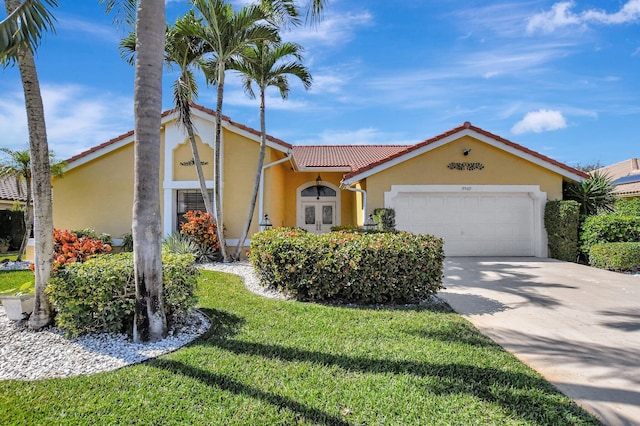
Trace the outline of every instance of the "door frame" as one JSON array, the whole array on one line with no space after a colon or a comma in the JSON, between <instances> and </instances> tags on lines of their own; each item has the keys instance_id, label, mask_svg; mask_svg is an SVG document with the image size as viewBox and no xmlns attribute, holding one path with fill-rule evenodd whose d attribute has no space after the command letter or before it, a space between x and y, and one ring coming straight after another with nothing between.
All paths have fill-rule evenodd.
<instances>
[{"instance_id":1,"label":"door frame","mask_svg":"<svg viewBox=\"0 0 640 426\"><path fill-rule=\"evenodd\" d=\"M319 204L323 202L335 202L335 221L334 226L341 226L341 191L339 187L331 183L322 180L322 185L333 189L336 193L336 197L331 197L323 196L318 198L316 197L302 197L301 192L306 189L317 185L315 180L303 184L296 188L296 227L304 227L304 210L302 206L303 201L308 202L315 202Z\"/></svg>"}]
</instances>

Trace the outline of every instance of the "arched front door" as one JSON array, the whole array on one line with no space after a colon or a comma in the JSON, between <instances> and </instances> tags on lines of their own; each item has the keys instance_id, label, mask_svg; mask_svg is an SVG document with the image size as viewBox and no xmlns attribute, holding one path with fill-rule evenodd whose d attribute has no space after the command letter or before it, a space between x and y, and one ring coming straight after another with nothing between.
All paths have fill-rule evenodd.
<instances>
[{"instance_id":1,"label":"arched front door","mask_svg":"<svg viewBox=\"0 0 640 426\"><path fill-rule=\"evenodd\" d=\"M338 221L340 204L339 195L339 189L333 185L325 183L318 185L314 182L308 183L298 188L297 193L298 202L297 205L297 226L310 232L317 234L330 232L331 227L339 225Z\"/></svg>"}]
</instances>

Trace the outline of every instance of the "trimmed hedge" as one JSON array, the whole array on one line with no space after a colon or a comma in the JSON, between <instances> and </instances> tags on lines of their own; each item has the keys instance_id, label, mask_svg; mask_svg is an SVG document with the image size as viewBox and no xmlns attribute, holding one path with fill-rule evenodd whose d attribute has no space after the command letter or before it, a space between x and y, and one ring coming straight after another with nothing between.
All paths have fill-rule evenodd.
<instances>
[{"instance_id":1,"label":"trimmed hedge","mask_svg":"<svg viewBox=\"0 0 640 426\"><path fill-rule=\"evenodd\" d=\"M606 243L594 244L591 248L589 254L589 259L590 265L599 268L617 271L630 271L640 269L640 242L620 242L616 243Z\"/></svg>"},{"instance_id":2,"label":"trimmed hedge","mask_svg":"<svg viewBox=\"0 0 640 426\"><path fill-rule=\"evenodd\" d=\"M580 213L580 205L575 201L569 201L556 200L547 202L545 208L544 221L548 236L548 242L549 256L553 258L566 261L575 262L578 256Z\"/></svg>"},{"instance_id":3,"label":"trimmed hedge","mask_svg":"<svg viewBox=\"0 0 640 426\"><path fill-rule=\"evenodd\" d=\"M381 303L396 304L422 301L442 288L443 266L443 240L429 235L414 235L406 232L384 233L365 233L335 232L317 235L294 229L281 228L262 232L252 236L250 258L262 283L294 296L299 300L327 302L373 304Z\"/></svg>"},{"instance_id":4,"label":"trimmed hedge","mask_svg":"<svg viewBox=\"0 0 640 426\"><path fill-rule=\"evenodd\" d=\"M7 237L11 239L10 244L10 248L15 250L19 249L25 232L24 215L23 211L5 210L0 210L0 238L4 238Z\"/></svg>"},{"instance_id":5,"label":"trimmed hedge","mask_svg":"<svg viewBox=\"0 0 640 426\"><path fill-rule=\"evenodd\" d=\"M590 253L591 247L595 244L617 242L640 242L640 217L632 216L621 216L610 214L606 214L587 217L583 223L581 239L582 241L582 248L585 253Z\"/></svg>"},{"instance_id":6,"label":"trimmed hedge","mask_svg":"<svg viewBox=\"0 0 640 426\"><path fill-rule=\"evenodd\" d=\"M615 201L614 208L614 214L622 216L640 216L640 198L630 198L626 199L619 199Z\"/></svg>"},{"instance_id":7,"label":"trimmed hedge","mask_svg":"<svg viewBox=\"0 0 640 426\"><path fill-rule=\"evenodd\" d=\"M132 252L102 255L92 258L83 263L73 263L58 271L52 277L46 290L50 297L56 312L56 324L63 329L68 336L75 336L90 332L130 332L133 323L135 304L135 290L133 256ZM188 313L196 304L195 292L198 272L193 256L166 254L162 255L165 304L168 320L173 321L178 315Z\"/></svg>"}]
</instances>

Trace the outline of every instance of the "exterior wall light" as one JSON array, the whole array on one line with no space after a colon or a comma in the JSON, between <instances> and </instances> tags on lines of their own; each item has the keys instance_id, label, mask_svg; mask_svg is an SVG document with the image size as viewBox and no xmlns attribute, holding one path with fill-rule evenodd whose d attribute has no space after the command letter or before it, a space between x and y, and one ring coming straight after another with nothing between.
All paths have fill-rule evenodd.
<instances>
[{"instance_id":1,"label":"exterior wall light","mask_svg":"<svg viewBox=\"0 0 640 426\"><path fill-rule=\"evenodd\" d=\"M260 230L263 231L273 228L271 227L273 226L267 214L264 214L263 220L259 223Z\"/></svg>"}]
</instances>

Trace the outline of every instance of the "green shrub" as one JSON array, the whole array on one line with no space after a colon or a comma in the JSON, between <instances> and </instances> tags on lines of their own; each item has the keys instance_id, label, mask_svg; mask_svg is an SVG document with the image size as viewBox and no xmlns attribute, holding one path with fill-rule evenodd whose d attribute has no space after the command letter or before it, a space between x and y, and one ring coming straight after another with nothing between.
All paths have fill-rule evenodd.
<instances>
[{"instance_id":1,"label":"green shrub","mask_svg":"<svg viewBox=\"0 0 640 426\"><path fill-rule=\"evenodd\" d=\"M391 208L376 208L373 212L373 218L378 230L385 231L390 231L395 230L396 223L395 222L395 210Z\"/></svg>"},{"instance_id":2,"label":"green shrub","mask_svg":"<svg viewBox=\"0 0 640 426\"><path fill-rule=\"evenodd\" d=\"M602 215L590 216L586 218L583 224L581 237L582 243L582 250L586 253L590 253L590 248L595 244L601 243L622 242L640 242L640 217L630 216L621 216L609 214Z\"/></svg>"},{"instance_id":3,"label":"green shrub","mask_svg":"<svg viewBox=\"0 0 640 426\"><path fill-rule=\"evenodd\" d=\"M622 216L640 216L640 198L626 198L624 199L617 199L614 205L614 214Z\"/></svg>"},{"instance_id":4,"label":"green shrub","mask_svg":"<svg viewBox=\"0 0 640 426\"><path fill-rule=\"evenodd\" d=\"M88 228L81 229L73 230L71 232L76 234L78 238L88 237L94 240L102 241L102 243L112 245L112 238L109 233L104 233L98 234L94 229Z\"/></svg>"},{"instance_id":5,"label":"green shrub","mask_svg":"<svg viewBox=\"0 0 640 426\"><path fill-rule=\"evenodd\" d=\"M73 263L55 273L51 279L46 291L49 295L55 309L57 325L64 329L66 334L72 336L90 332L119 332L130 331L132 326L135 306L135 290L133 257L132 252L99 256L82 263ZM186 313L196 305L195 291L198 271L193 264L193 257L188 255L163 254L163 277L165 304L168 320L173 321L178 315Z\"/></svg>"},{"instance_id":6,"label":"green shrub","mask_svg":"<svg viewBox=\"0 0 640 426\"><path fill-rule=\"evenodd\" d=\"M556 200L547 202L545 208L544 221L548 236L548 242L549 256L553 258L566 261L575 262L578 256L579 228L580 215L579 214L579 204L575 201L567 201Z\"/></svg>"},{"instance_id":7,"label":"green shrub","mask_svg":"<svg viewBox=\"0 0 640 426\"><path fill-rule=\"evenodd\" d=\"M594 244L591 248L589 254L589 259L590 265L599 268L617 271L630 271L640 269L640 242L620 242L616 243L606 243Z\"/></svg>"},{"instance_id":8,"label":"green shrub","mask_svg":"<svg viewBox=\"0 0 640 426\"><path fill-rule=\"evenodd\" d=\"M388 233L369 233L335 232L319 235L301 232L293 229L276 229L258 233L252 237L250 258L262 283L292 295L300 300L366 304L379 303L408 303L423 300L442 288L443 240L427 235L414 235L406 232Z\"/></svg>"},{"instance_id":9,"label":"green shrub","mask_svg":"<svg viewBox=\"0 0 640 426\"><path fill-rule=\"evenodd\" d=\"M216 260L219 256L219 252L220 242L218 241L217 226L211 214L200 211L189 211L183 215L187 222L181 223L180 233L193 239L200 248L200 256L210 260Z\"/></svg>"},{"instance_id":10,"label":"green shrub","mask_svg":"<svg viewBox=\"0 0 640 426\"><path fill-rule=\"evenodd\" d=\"M122 240L123 240L121 248L122 253L123 252L132 252L133 250L133 240L132 233L126 233L122 235Z\"/></svg>"},{"instance_id":11,"label":"green shrub","mask_svg":"<svg viewBox=\"0 0 640 426\"><path fill-rule=\"evenodd\" d=\"M193 255L197 262L209 262L217 260L219 257L218 252L213 250L208 246L199 246L192 237L178 233L173 233L164 239L162 243L162 247L165 252L176 254L188 254Z\"/></svg>"}]
</instances>

